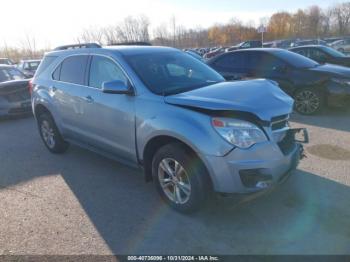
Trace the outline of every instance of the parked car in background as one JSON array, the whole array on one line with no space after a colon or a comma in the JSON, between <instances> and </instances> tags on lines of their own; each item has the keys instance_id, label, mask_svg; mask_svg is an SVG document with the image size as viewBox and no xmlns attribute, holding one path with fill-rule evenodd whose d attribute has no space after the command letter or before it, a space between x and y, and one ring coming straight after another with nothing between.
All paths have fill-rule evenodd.
<instances>
[{"instance_id":1,"label":"parked car in background","mask_svg":"<svg viewBox=\"0 0 350 262\"><path fill-rule=\"evenodd\" d=\"M186 212L195 210L204 204L213 191L224 193L249 193L260 192L284 181L297 166L302 154L302 145L295 141L295 135L301 129L291 129L288 123L289 114L292 110L293 100L281 90L272 81L262 80L235 82L225 82L223 77L205 64L177 49L161 47L120 47L113 47L74 49L50 52L46 55L33 80L32 105L42 139L48 150L54 153L62 153L66 151L70 142L100 153L133 166L143 166L147 180L154 180L157 189L164 200L177 211Z\"/></svg>"},{"instance_id":2,"label":"parked car in background","mask_svg":"<svg viewBox=\"0 0 350 262\"><path fill-rule=\"evenodd\" d=\"M287 49L291 47L295 41L298 41L295 39L286 39L282 40L279 40L273 41L271 46L268 47L277 48Z\"/></svg>"},{"instance_id":3,"label":"parked car in background","mask_svg":"<svg viewBox=\"0 0 350 262\"><path fill-rule=\"evenodd\" d=\"M346 39L340 40L334 42L330 44L331 47L343 53L347 53L350 52L350 38Z\"/></svg>"},{"instance_id":4,"label":"parked car in background","mask_svg":"<svg viewBox=\"0 0 350 262\"><path fill-rule=\"evenodd\" d=\"M275 42L267 42L263 43L263 45L264 48L269 48L273 47L274 43Z\"/></svg>"},{"instance_id":5,"label":"parked car in background","mask_svg":"<svg viewBox=\"0 0 350 262\"><path fill-rule=\"evenodd\" d=\"M203 62L205 61L203 57L196 52L195 52L192 50L188 50L184 52L195 58Z\"/></svg>"},{"instance_id":6,"label":"parked car in background","mask_svg":"<svg viewBox=\"0 0 350 262\"><path fill-rule=\"evenodd\" d=\"M330 44L335 42L336 41L344 39L340 37L332 37L330 38L326 38L322 39L328 44L326 45L330 45Z\"/></svg>"},{"instance_id":7,"label":"parked car in background","mask_svg":"<svg viewBox=\"0 0 350 262\"><path fill-rule=\"evenodd\" d=\"M21 60L17 66L17 68L23 72L28 78L32 78L34 75L37 69L40 64L41 60Z\"/></svg>"},{"instance_id":8,"label":"parked car in background","mask_svg":"<svg viewBox=\"0 0 350 262\"><path fill-rule=\"evenodd\" d=\"M7 58L0 58L0 65L14 65L13 61L11 59Z\"/></svg>"},{"instance_id":9,"label":"parked car in background","mask_svg":"<svg viewBox=\"0 0 350 262\"><path fill-rule=\"evenodd\" d=\"M289 47L296 47L310 45L322 45L327 46L327 42L323 40L319 39L310 39L308 40L296 40L295 42L291 43L291 46Z\"/></svg>"},{"instance_id":10,"label":"parked car in background","mask_svg":"<svg viewBox=\"0 0 350 262\"><path fill-rule=\"evenodd\" d=\"M0 117L7 116L22 114L31 112L31 106L29 88L29 82L23 73L13 66L4 65L0 65Z\"/></svg>"},{"instance_id":11,"label":"parked car in background","mask_svg":"<svg viewBox=\"0 0 350 262\"><path fill-rule=\"evenodd\" d=\"M309 58L316 61L321 64L327 63L340 65L350 67L350 57L345 55L342 53L330 47L318 45L313 45L309 46L305 46L293 48L289 49L289 50Z\"/></svg>"},{"instance_id":12,"label":"parked car in background","mask_svg":"<svg viewBox=\"0 0 350 262\"><path fill-rule=\"evenodd\" d=\"M227 47L220 47L216 49L214 49L214 50L207 53L203 55L204 60L205 59L209 59L214 57L220 54L224 53Z\"/></svg>"},{"instance_id":13,"label":"parked car in background","mask_svg":"<svg viewBox=\"0 0 350 262\"><path fill-rule=\"evenodd\" d=\"M240 49L257 48L262 47L262 42L259 40L250 40L241 43L235 46L230 47L225 50L227 52L236 50Z\"/></svg>"},{"instance_id":14,"label":"parked car in background","mask_svg":"<svg viewBox=\"0 0 350 262\"><path fill-rule=\"evenodd\" d=\"M225 53L206 62L217 71L221 73L227 80L250 78L266 78L276 81L283 90L295 99L295 109L302 114L313 114L318 112L327 105L336 106L348 106L350 103L350 69L348 68L329 64L323 65L301 55L282 49L265 48L261 49L253 49L241 50Z\"/></svg>"}]
</instances>

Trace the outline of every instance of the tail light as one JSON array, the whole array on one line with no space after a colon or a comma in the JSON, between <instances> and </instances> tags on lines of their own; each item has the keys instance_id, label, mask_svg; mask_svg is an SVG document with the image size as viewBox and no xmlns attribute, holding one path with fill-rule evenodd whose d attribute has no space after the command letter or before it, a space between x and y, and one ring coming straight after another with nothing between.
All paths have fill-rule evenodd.
<instances>
[{"instance_id":1,"label":"tail light","mask_svg":"<svg viewBox=\"0 0 350 262\"><path fill-rule=\"evenodd\" d=\"M32 94L33 88L33 84L31 79L28 83L28 89L30 94Z\"/></svg>"}]
</instances>

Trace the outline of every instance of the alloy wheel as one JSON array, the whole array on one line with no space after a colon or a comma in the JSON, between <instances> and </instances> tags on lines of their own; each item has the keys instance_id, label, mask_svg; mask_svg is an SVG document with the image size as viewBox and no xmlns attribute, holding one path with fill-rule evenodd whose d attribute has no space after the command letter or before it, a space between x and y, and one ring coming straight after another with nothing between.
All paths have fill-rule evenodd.
<instances>
[{"instance_id":1,"label":"alloy wheel","mask_svg":"<svg viewBox=\"0 0 350 262\"><path fill-rule=\"evenodd\" d=\"M43 120L41 124L41 131L43 139L48 147L51 149L55 147L55 140L54 131L50 124L47 120Z\"/></svg>"},{"instance_id":2,"label":"alloy wheel","mask_svg":"<svg viewBox=\"0 0 350 262\"><path fill-rule=\"evenodd\" d=\"M191 185L190 180L186 171L182 165L174 159L170 158L165 158L159 163L158 170L158 177L160 184L163 191L169 200L177 204L184 204L188 202L190 198L191 194Z\"/></svg>"},{"instance_id":3,"label":"alloy wheel","mask_svg":"<svg viewBox=\"0 0 350 262\"><path fill-rule=\"evenodd\" d=\"M305 114L311 114L315 112L319 109L320 105L320 99L318 95L313 92L308 90L305 90L298 93L295 98L295 105L298 112Z\"/></svg>"}]
</instances>

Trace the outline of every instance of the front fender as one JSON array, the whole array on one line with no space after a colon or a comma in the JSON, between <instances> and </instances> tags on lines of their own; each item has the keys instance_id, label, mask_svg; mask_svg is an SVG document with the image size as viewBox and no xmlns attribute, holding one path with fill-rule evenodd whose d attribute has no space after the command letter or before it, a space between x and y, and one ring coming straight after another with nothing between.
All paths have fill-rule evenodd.
<instances>
[{"instance_id":1,"label":"front fender","mask_svg":"<svg viewBox=\"0 0 350 262\"><path fill-rule=\"evenodd\" d=\"M136 127L137 147L139 156L142 161L143 153L148 142L154 138L160 136L167 136L175 138L190 146L195 152L206 155L219 156L223 156L232 150L233 146L222 139L217 133L211 125L211 120L210 116L188 109L176 106L166 104L162 104L166 107L162 110L151 112L153 110L143 110L137 119Z\"/></svg>"}]
</instances>

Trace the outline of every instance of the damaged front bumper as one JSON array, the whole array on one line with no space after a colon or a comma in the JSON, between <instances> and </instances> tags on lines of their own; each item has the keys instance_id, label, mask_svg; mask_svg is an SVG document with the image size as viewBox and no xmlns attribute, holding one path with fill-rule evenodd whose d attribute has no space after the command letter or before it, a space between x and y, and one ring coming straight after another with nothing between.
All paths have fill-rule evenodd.
<instances>
[{"instance_id":1,"label":"damaged front bumper","mask_svg":"<svg viewBox=\"0 0 350 262\"><path fill-rule=\"evenodd\" d=\"M269 141L255 145L248 149L242 149L236 148L227 155L222 157L210 156L202 156L208 169L214 185L214 191L222 193L239 193L243 194L260 192L284 181L288 178L291 172L297 168L299 161L305 157L303 143L309 143L308 131L304 128L290 129L286 132L286 136L281 142L277 143L273 141Z\"/></svg>"}]
</instances>

